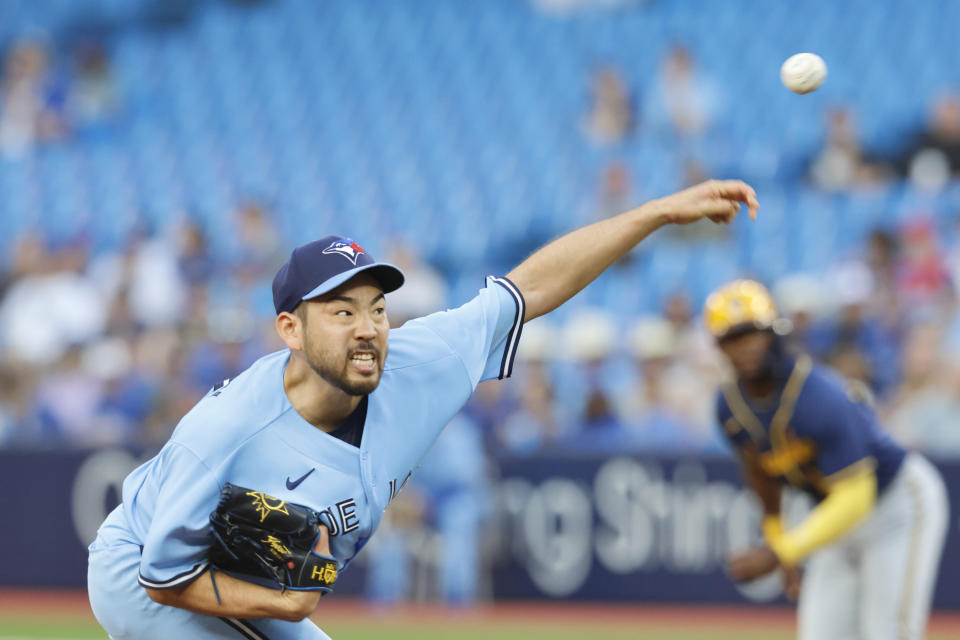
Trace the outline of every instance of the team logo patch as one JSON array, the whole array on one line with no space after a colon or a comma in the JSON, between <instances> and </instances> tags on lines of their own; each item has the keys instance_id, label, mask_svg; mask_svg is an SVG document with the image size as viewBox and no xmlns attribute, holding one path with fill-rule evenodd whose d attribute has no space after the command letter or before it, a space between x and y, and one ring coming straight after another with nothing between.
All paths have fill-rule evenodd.
<instances>
[{"instance_id":1,"label":"team logo patch","mask_svg":"<svg viewBox=\"0 0 960 640\"><path fill-rule=\"evenodd\" d=\"M349 260L355 265L359 256L364 253L364 249L354 241L350 240L348 241L335 241L328 247L321 252L324 254L338 254L343 256Z\"/></svg>"},{"instance_id":2,"label":"team logo patch","mask_svg":"<svg viewBox=\"0 0 960 640\"><path fill-rule=\"evenodd\" d=\"M811 461L816 456L816 448L812 441L804 439L788 441L772 451L761 454L760 463L765 472L772 476L784 475L796 468Z\"/></svg>"},{"instance_id":3,"label":"team logo patch","mask_svg":"<svg viewBox=\"0 0 960 640\"><path fill-rule=\"evenodd\" d=\"M290 515L284 500L278 499L258 491L250 491L245 494L253 498L252 503L256 512L260 514L262 523L272 511Z\"/></svg>"}]
</instances>

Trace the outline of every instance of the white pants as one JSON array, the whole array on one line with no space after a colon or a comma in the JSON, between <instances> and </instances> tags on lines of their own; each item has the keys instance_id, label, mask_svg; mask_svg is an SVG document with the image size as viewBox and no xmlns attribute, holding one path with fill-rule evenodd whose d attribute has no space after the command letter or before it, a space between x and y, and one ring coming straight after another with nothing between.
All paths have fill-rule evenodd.
<instances>
[{"instance_id":1,"label":"white pants","mask_svg":"<svg viewBox=\"0 0 960 640\"><path fill-rule=\"evenodd\" d=\"M897 474L878 501L874 511L845 537L813 554L808 563L801 592L798 617L798 640L913 640L923 638L931 604L932 594L948 524L948 502L945 486L939 473L931 463L918 454L910 453Z\"/></svg>"}]
</instances>

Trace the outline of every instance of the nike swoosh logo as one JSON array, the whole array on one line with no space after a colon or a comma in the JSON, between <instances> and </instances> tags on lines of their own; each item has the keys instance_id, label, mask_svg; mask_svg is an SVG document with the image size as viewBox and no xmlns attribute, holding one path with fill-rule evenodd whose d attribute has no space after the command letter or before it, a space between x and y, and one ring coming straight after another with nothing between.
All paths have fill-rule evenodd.
<instances>
[{"instance_id":1,"label":"nike swoosh logo","mask_svg":"<svg viewBox=\"0 0 960 640\"><path fill-rule=\"evenodd\" d=\"M287 477L286 482L286 486L288 490L293 490L297 488L303 481L315 471L315 468L311 468L309 471L299 478L293 481L290 480L289 476Z\"/></svg>"}]
</instances>

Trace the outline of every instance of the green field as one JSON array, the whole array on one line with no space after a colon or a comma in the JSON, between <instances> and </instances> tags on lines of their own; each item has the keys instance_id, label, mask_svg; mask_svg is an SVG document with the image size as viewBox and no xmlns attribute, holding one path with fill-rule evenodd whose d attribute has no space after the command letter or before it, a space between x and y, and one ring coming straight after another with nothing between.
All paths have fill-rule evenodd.
<instances>
[{"instance_id":1,"label":"green field","mask_svg":"<svg viewBox=\"0 0 960 640\"><path fill-rule=\"evenodd\" d=\"M473 623L466 629L452 621L447 627L432 623L426 628L386 628L385 623L362 621L351 622L339 621L325 626L325 631L335 640L381 640L388 637L392 640L448 640L453 638L467 640L572 640L588 637L593 640L786 640L793 635L760 630L746 632L690 630L675 626L657 629L608 629L598 630L585 623L579 627L543 625L497 623L490 628L478 628ZM106 636L95 623L83 620L48 622L25 618L0 617L0 640L40 639L75 640L101 639Z\"/></svg>"},{"instance_id":2,"label":"green field","mask_svg":"<svg viewBox=\"0 0 960 640\"><path fill-rule=\"evenodd\" d=\"M574 605L499 606L486 609L455 611L426 607L415 607L384 610L357 604L344 603L326 610L321 606L314 620L335 640L575 640L787 640L792 638L793 612L789 610L769 611L748 608L629 606L614 607ZM51 640L84 640L107 637L94 620L85 602L80 599L57 606L56 600L29 599L14 603L0 598L0 640L46 639ZM945 640L959 638L960 617L955 614L939 614L934 621L927 640Z\"/></svg>"}]
</instances>

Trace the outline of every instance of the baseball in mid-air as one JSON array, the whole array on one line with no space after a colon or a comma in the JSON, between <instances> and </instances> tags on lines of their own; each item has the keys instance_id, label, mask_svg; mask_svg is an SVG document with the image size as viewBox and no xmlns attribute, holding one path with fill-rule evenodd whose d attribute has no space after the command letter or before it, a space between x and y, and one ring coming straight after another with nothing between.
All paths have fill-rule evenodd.
<instances>
[{"instance_id":1,"label":"baseball in mid-air","mask_svg":"<svg viewBox=\"0 0 960 640\"><path fill-rule=\"evenodd\" d=\"M807 94L818 88L823 82L827 74L827 66L821 57L813 53L798 53L786 59L781 68L781 80L786 87L797 94Z\"/></svg>"}]
</instances>

